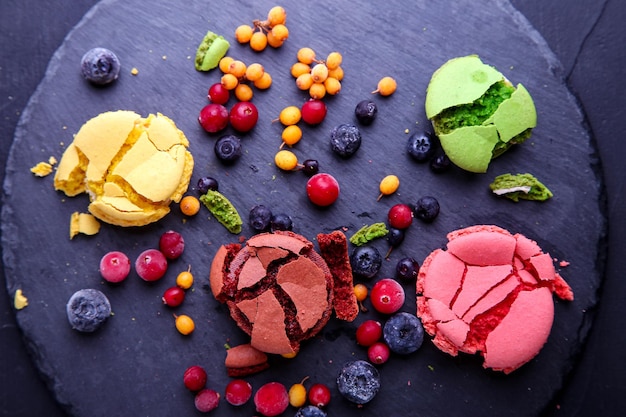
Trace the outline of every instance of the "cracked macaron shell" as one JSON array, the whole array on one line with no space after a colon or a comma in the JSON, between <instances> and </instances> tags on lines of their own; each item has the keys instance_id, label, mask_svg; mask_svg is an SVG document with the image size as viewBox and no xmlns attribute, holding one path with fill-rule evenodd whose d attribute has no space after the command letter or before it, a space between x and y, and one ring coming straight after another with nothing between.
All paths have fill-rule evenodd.
<instances>
[{"instance_id":1,"label":"cracked macaron shell","mask_svg":"<svg viewBox=\"0 0 626 417\"><path fill-rule=\"evenodd\" d=\"M89 211L97 218L108 223L123 226L141 226L158 220L169 213L169 203L179 201L188 186L193 167L193 158L188 149L189 142L171 119L159 113L144 118L132 111L121 110L99 114L84 124L64 153L56 172L54 182L55 189L62 191L70 197L87 191L90 197Z\"/></svg>"},{"instance_id":2,"label":"cracked macaron shell","mask_svg":"<svg viewBox=\"0 0 626 417\"><path fill-rule=\"evenodd\" d=\"M536 126L536 110L531 96L523 85L518 84L510 97L502 102L491 116L480 125L460 127L450 132L440 132L435 122L444 110L459 106L471 104L482 97L492 85L498 82L510 83L503 75L493 67L483 63L476 54L452 59L435 71L428 86L425 104L426 114L429 120L433 121L434 128L444 150L454 164L470 172L485 173L492 158L503 152L515 142L514 138L520 137L519 143L526 139L519 136Z\"/></svg>"}]
</instances>

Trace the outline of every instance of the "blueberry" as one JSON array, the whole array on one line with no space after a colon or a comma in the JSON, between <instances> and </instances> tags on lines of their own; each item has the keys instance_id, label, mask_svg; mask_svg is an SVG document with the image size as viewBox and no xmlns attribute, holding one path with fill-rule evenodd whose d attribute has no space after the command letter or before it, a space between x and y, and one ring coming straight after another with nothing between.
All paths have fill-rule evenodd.
<instances>
[{"instance_id":1,"label":"blueberry","mask_svg":"<svg viewBox=\"0 0 626 417\"><path fill-rule=\"evenodd\" d=\"M436 145L436 139L434 135L429 132L423 131L414 133L409 137L407 145L407 151L412 158L418 162L424 162L432 158L437 148Z\"/></svg>"},{"instance_id":2,"label":"blueberry","mask_svg":"<svg viewBox=\"0 0 626 417\"><path fill-rule=\"evenodd\" d=\"M81 72L84 78L95 84L102 85L110 83L118 78L120 70L120 62L116 55L111 51L105 48L98 47L87 51L83 56L81 62Z\"/></svg>"},{"instance_id":3,"label":"blueberry","mask_svg":"<svg viewBox=\"0 0 626 417\"><path fill-rule=\"evenodd\" d=\"M430 163L430 167L433 172L438 173L444 172L448 170L451 166L451 162L449 158L446 154L442 153L435 156L431 159Z\"/></svg>"},{"instance_id":4,"label":"blueberry","mask_svg":"<svg viewBox=\"0 0 626 417\"><path fill-rule=\"evenodd\" d=\"M249 215L249 224L255 231L259 232L267 230L269 228L271 219L272 217L272 213L270 209L263 205L256 205L250 210Z\"/></svg>"},{"instance_id":5,"label":"blueberry","mask_svg":"<svg viewBox=\"0 0 626 417\"><path fill-rule=\"evenodd\" d=\"M107 319L111 314L111 306L109 300L101 291L94 289L81 289L73 294L70 298L66 306L66 310L69 321L73 329L83 332L92 332L98 329Z\"/></svg>"},{"instance_id":6,"label":"blueberry","mask_svg":"<svg viewBox=\"0 0 626 417\"><path fill-rule=\"evenodd\" d=\"M337 384L339 392L348 400L357 404L364 404L370 402L376 395L380 388L380 376L378 371L373 365L366 361L362 360L349 361L344 365L337 378Z\"/></svg>"},{"instance_id":7,"label":"blueberry","mask_svg":"<svg viewBox=\"0 0 626 417\"><path fill-rule=\"evenodd\" d=\"M294 416L295 417L327 417L327 413L325 412L321 409L313 405L308 405L299 409Z\"/></svg>"},{"instance_id":8,"label":"blueberry","mask_svg":"<svg viewBox=\"0 0 626 417\"><path fill-rule=\"evenodd\" d=\"M293 223L292 218L288 215L284 213L278 213L271 216L270 223L270 229L272 232L277 231L291 231L293 228Z\"/></svg>"},{"instance_id":9,"label":"blueberry","mask_svg":"<svg viewBox=\"0 0 626 417\"><path fill-rule=\"evenodd\" d=\"M373 278L379 271L382 264L382 257L379 251L374 246L359 246L354 249L350 257L351 268L354 274L366 278Z\"/></svg>"},{"instance_id":10,"label":"blueberry","mask_svg":"<svg viewBox=\"0 0 626 417\"><path fill-rule=\"evenodd\" d=\"M404 312L399 312L390 317L386 322L383 328L383 337L392 352L404 355L412 353L419 349L423 342L424 336L424 330L421 321L415 315Z\"/></svg>"},{"instance_id":11,"label":"blueberry","mask_svg":"<svg viewBox=\"0 0 626 417\"><path fill-rule=\"evenodd\" d=\"M419 269L419 264L414 258L410 257L406 257L399 260L396 265L396 276L401 279L406 281L415 280L417 277Z\"/></svg>"},{"instance_id":12,"label":"blueberry","mask_svg":"<svg viewBox=\"0 0 626 417\"><path fill-rule=\"evenodd\" d=\"M306 175L310 177L318 173L319 171L319 164L317 160L312 159L308 159L304 161L303 162L303 166L302 170Z\"/></svg>"},{"instance_id":13,"label":"blueberry","mask_svg":"<svg viewBox=\"0 0 626 417\"><path fill-rule=\"evenodd\" d=\"M420 198L417 202L414 207L414 216L419 219L426 222L433 222L438 215L440 210L440 206L438 201L435 197L429 196L425 196Z\"/></svg>"},{"instance_id":14,"label":"blueberry","mask_svg":"<svg viewBox=\"0 0 626 417\"><path fill-rule=\"evenodd\" d=\"M215 144L214 149L216 156L222 161L228 163L232 163L241 157L242 151L241 140L237 136L233 135L225 135L218 139Z\"/></svg>"},{"instance_id":15,"label":"blueberry","mask_svg":"<svg viewBox=\"0 0 626 417\"><path fill-rule=\"evenodd\" d=\"M344 158L351 157L359 148L361 144L361 134L359 130L355 125L349 124L340 124L331 130L330 139L331 149L340 156Z\"/></svg>"},{"instance_id":16,"label":"blueberry","mask_svg":"<svg viewBox=\"0 0 626 417\"><path fill-rule=\"evenodd\" d=\"M197 186L198 188L198 192L201 194L205 194L210 190L218 191L218 183L216 179L211 177L203 177L198 180Z\"/></svg>"},{"instance_id":17,"label":"blueberry","mask_svg":"<svg viewBox=\"0 0 626 417\"><path fill-rule=\"evenodd\" d=\"M355 115L358 121L363 125L370 125L375 119L378 111L377 106L372 100L366 100L368 99L360 101L355 108Z\"/></svg>"}]
</instances>

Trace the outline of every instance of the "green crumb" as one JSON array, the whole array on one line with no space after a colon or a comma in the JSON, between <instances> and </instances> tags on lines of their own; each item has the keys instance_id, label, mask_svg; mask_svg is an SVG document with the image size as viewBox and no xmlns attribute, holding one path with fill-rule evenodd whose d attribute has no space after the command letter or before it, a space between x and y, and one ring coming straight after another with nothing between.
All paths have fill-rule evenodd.
<instances>
[{"instance_id":1,"label":"green crumb","mask_svg":"<svg viewBox=\"0 0 626 417\"><path fill-rule=\"evenodd\" d=\"M383 222L381 222L370 225L364 226L355 233L349 240L353 244L357 246L363 245L377 238L383 237L388 234L388 230Z\"/></svg>"},{"instance_id":2,"label":"green crumb","mask_svg":"<svg viewBox=\"0 0 626 417\"><path fill-rule=\"evenodd\" d=\"M503 174L496 177L490 185L490 189L497 195L506 197L516 202L522 199L537 201L545 201L553 196L552 192L542 183L535 177L528 173L523 174Z\"/></svg>"},{"instance_id":3,"label":"green crumb","mask_svg":"<svg viewBox=\"0 0 626 417\"><path fill-rule=\"evenodd\" d=\"M194 62L196 70L201 71L209 71L215 68L219 65L219 61L225 56L230 46L229 42L222 36L216 34L211 31L208 31L197 49Z\"/></svg>"},{"instance_id":4,"label":"green crumb","mask_svg":"<svg viewBox=\"0 0 626 417\"><path fill-rule=\"evenodd\" d=\"M236 234L240 233L242 229L242 219L234 206L227 198L217 191L213 190L209 190L206 194L200 196L200 200L208 209L215 218L231 233Z\"/></svg>"}]
</instances>

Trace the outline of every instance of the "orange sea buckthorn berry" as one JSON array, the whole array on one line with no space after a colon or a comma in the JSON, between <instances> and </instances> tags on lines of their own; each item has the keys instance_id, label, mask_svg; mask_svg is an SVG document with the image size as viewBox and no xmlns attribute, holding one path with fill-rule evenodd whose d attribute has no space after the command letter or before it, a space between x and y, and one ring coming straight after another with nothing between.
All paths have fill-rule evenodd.
<instances>
[{"instance_id":1,"label":"orange sea buckthorn berry","mask_svg":"<svg viewBox=\"0 0 626 417\"><path fill-rule=\"evenodd\" d=\"M239 83L239 79L238 81L237 77L232 74L227 73L222 76L220 82L225 89L230 90L234 90L237 86Z\"/></svg>"},{"instance_id":2,"label":"orange sea buckthorn berry","mask_svg":"<svg viewBox=\"0 0 626 417\"><path fill-rule=\"evenodd\" d=\"M220 70L224 73L228 73L229 68L230 64L234 61L234 58L229 56L224 56L219 62L219 66Z\"/></svg>"},{"instance_id":3,"label":"orange sea buckthorn berry","mask_svg":"<svg viewBox=\"0 0 626 417\"><path fill-rule=\"evenodd\" d=\"M315 60L315 53L313 49L308 47L304 47L300 49L299 49L297 53L297 60L302 63L309 65L313 63Z\"/></svg>"},{"instance_id":4,"label":"orange sea buckthorn berry","mask_svg":"<svg viewBox=\"0 0 626 417\"><path fill-rule=\"evenodd\" d=\"M311 69L309 65L299 62L297 62L292 65L290 69L291 75L295 78L303 74L310 73Z\"/></svg>"},{"instance_id":5,"label":"orange sea buckthorn berry","mask_svg":"<svg viewBox=\"0 0 626 417\"><path fill-rule=\"evenodd\" d=\"M182 198L179 204L180 209L183 214L187 216L192 216L196 215L199 211L200 207L200 202L195 196L189 195Z\"/></svg>"},{"instance_id":6,"label":"orange sea buckthorn berry","mask_svg":"<svg viewBox=\"0 0 626 417\"><path fill-rule=\"evenodd\" d=\"M259 52L263 51L266 47L268 43L268 39L266 34L265 33L261 31L256 31L252 36L249 43L250 46L254 51Z\"/></svg>"},{"instance_id":7,"label":"orange sea buckthorn berry","mask_svg":"<svg viewBox=\"0 0 626 417\"><path fill-rule=\"evenodd\" d=\"M175 327L180 333L184 335L188 335L192 333L195 329L195 324L193 320L190 316L184 315L173 316L175 317Z\"/></svg>"},{"instance_id":8,"label":"orange sea buckthorn berry","mask_svg":"<svg viewBox=\"0 0 626 417\"><path fill-rule=\"evenodd\" d=\"M328 76L331 77L335 78L340 81L342 81L344 76L344 71L342 67L340 66L334 69L329 69Z\"/></svg>"},{"instance_id":9,"label":"orange sea buckthorn berry","mask_svg":"<svg viewBox=\"0 0 626 417\"><path fill-rule=\"evenodd\" d=\"M286 150L281 150L276 153L274 160L275 160L275 164L278 168L282 170L289 171L293 170L297 167L298 163L297 156L293 152Z\"/></svg>"},{"instance_id":10,"label":"orange sea buckthorn berry","mask_svg":"<svg viewBox=\"0 0 626 417\"><path fill-rule=\"evenodd\" d=\"M253 82L259 80L263 75L265 71L263 65L259 63L253 63L249 65L248 66L245 73L245 78L250 81Z\"/></svg>"},{"instance_id":11,"label":"orange sea buckthorn berry","mask_svg":"<svg viewBox=\"0 0 626 417\"><path fill-rule=\"evenodd\" d=\"M341 89L341 85L340 81L333 77L329 77L324 81L324 85L327 93L331 95L334 95L339 93Z\"/></svg>"},{"instance_id":12,"label":"orange sea buckthorn berry","mask_svg":"<svg viewBox=\"0 0 626 417\"><path fill-rule=\"evenodd\" d=\"M181 288L184 289L188 289L192 286L194 279L194 278L191 272L191 267L190 265L186 271L184 271L180 272L177 276L176 281L176 285Z\"/></svg>"},{"instance_id":13,"label":"orange sea buckthorn berry","mask_svg":"<svg viewBox=\"0 0 626 417\"><path fill-rule=\"evenodd\" d=\"M262 90L267 89L272 85L272 79L271 75L267 72L264 72L263 76L258 80L253 82L253 85L257 88Z\"/></svg>"},{"instance_id":14,"label":"orange sea buckthorn berry","mask_svg":"<svg viewBox=\"0 0 626 417\"><path fill-rule=\"evenodd\" d=\"M300 121L301 117L301 111L299 107L295 106L288 106L281 110L279 116L279 120L283 125L287 126L294 125Z\"/></svg>"},{"instance_id":15,"label":"orange sea buckthorn berry","mask_svg":"<svg viewBox=\"0 0 626 417\"><path fill-rule=\"evenodd\" d=\"M278 48L282 46L284 42L284 40L282 40L274 35L272 31L267 32L267 41L268 45L274 48Z\"/></svg>"},{"instance_id":16,"label":"orange sea buckthorn berry","mask_svg":"<svg viewBox=\"0 0 626 417\"><path fill-rule=\"evenodd\" d=\"M315 65L311 68L311 75L315 83L322 83L327 79L328 75L328 69L325 64L320 63Z\"/></svg>"},{"instance_id":17,"label":"orange sea buckthorn berry","mask_svg":"<svg viewBox=\"0 0 626 417\"><path fill-rule=\"evenodd\" d=\"M292 146L299 142L302 137L302 131L300 127L295 124L286 126L281 135L282 140L284 145Z\"/></svg>"},{"instance_id":18,"label":"orange sea buckthorn berry","mask_svg":"<svg viewBox=\"0 0 626 417\"><path fill-rule=\"evenodd\" d=\"M244 77L246 72L247 68L246 64L243 61L239 60L233 60L229 65L227 73L234 75L236 78L240 79Z\"/></svg>"},{"instance_id":19,"label":"orange sea buckthorn berry","mask_svg":"<svg viewBox=\"0 0 626 417\"><path fill-rule=\"evenodd\" d=\"M328 56L326 60L326 66L327 66L329 70L335 69L341 65L342 61L342 55L338 52L331 52Z\"/></svg>"},{"instance_id":20,"label":"orange sea buckthorn berry","mask_svg":"<svg viewBox=\"0 0 626 417\"><path fill-rule=\"evenodd\" d=\"M240 101L251 101L253 97L253 92L252 88L248 85L247 84L239 83L234 90L236 98Z\"/></svg>"},{"instance_id":21,"label":"orange sea buckthorn berry","mask_svg":"<svg viewBox=\"0 0 626 417\"><path fill-rule=\"evenodd\" d=\"M309 89L309 94L311 98L316 99L318 100L323 98L326 94L326 89L323 83L313 83Z\"/></svg>"},{"instance_id":22,"label":"orange sea buckthorn berry","mask_svg":"<svg viewBox=\"0 0 626 417\"><path fill-rule=\"evenodd\" d=\"M311 74L309 73L305 73L303 74L302 74L296 78L296 85L298 89L303 90L309 90L313 84L314 82Z\"/></svg>"},{"instance_id":23,"label":"orange sea buckthorn berry","mask_svg":"<svg viewBox=\"0 0 626 417\"><path fill-rule=\"evenodd\" d=\"M378 82L377 89L372 92L373 94L378 93L383 96L388 96L394 93L397 88L397 84L395 79L391 77L387 76L384 77Z\"/></svg>"},{"instance_id":24,"label":"orange sea buckthorn berry","mask_svg":"<svg viewBox=\"0 0 626 417\"><path fill-rule=\"evenodd\" d=\"M286 26L282 24L278 24L273 27L270 32L274 38L280 42L283 42L288 39L289 35L289 31L287 27Z\"/></svg>"},{"instance_id":25,"label":"orange sea buckthorn berry","mask_svg":"<svg viewBox=\"0 0 626 417\"><path fill-rule=\"evenodd\" d=\"M238 42L242 44L248 43L250 40L253 34L254 30L251 26L246 24L241 24L243 25L238 26L235 31L235 37Z\"/></svg>"},{"instance_id":26,"label":"orange sea buckthorn berry","mask_svg":"<svg viewBox=\"0 0 626 417\"><path fill-rule=\"evenodd\" d=\"M285 9L280 6L273 6L269 11L267 17L267 22L270 27L273 27L279 24L285 24L287 15Z\"/></svg>"}]
</instances>

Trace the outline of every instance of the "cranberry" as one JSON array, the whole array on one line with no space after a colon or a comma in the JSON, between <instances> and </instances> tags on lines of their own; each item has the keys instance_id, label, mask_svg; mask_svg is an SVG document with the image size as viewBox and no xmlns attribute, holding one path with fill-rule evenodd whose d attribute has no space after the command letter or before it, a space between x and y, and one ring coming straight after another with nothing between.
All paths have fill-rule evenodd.
<instances>
[{"instance_id":1,"label":"cranberry","mask_svg":"<svg viewBox=\"0 0 626 417\"><path fill-rule=\"evenodd\" d=\"M220 394L214 390L206 388L200 391L196 394L194 402L196 407L198 411L203 412L209 412L213 410L218 407L220 398Z\"/></svg>"},{"instance_id":2,"label":"cranberry","mask_svg":"<svg viewBox=\"0 0 626 417\"><path fill-rule=\"evenodd\" d=\"M412 208L408 205L404 204L396 204L389 209L388 216L388 222L391 227L402 230L408 228L412 224L413 216L413 212Z\"/></svg>"},{"instance_id":3,"label":"cranberry","mask_svg":"<svg viewBox=\"0 0 626 417\"><path fill-rule=\"evenodd\" d=\"M226 401L232 405L237 406L243 405L251 398L252 394L252 388L251 384L244 380L240 379L232 379L227 385L225 389L225 397Z\"/></svg>"},{"instance_id":4,"label":"cranberry","mask_svg":"<svg viewBox=\"0 0 626 417\"><path fill-rule=\"evenodd\" d=\"M173 307L179 306L184 301L185 295L185 291L181 288L177 286L173 286L165 290L162 299L163 303L168 306Z\"/></svg>"},{"instance_id":5,"label":"cranberry","mask_svg":"<svg viewBox=\"0 0 626 417\"><path fill-rule=\"evenodd\" d=\"M331 399L331 393L329 388L325 385L321 383L315 383L309 388L308 395L308 399L311 404L321 408L327 406Z\"/></svg>"},{"instance_id":6,"label":"cranberry","mask_svg":"<svg viewBox=\"0 0 626 417\"><path fill-rule=\"evenodd\" d=\"M368 353L367 351L369 361L374 364L379 365L385 363L389 359L390 355L390 348L386 343L382 342L376 342L368 348Z\"/></svg>"},{"instance_id":7,"label":"cranberry","mask_svg":"<svg viewBox=\"0 0 626 417\"><path fill-rule=\"evenodd\" d=\"M124 253L117 251L110 251L101 258L99 269L102 276L106 281L113 283L118 283L124 280L129 274L131 266L129 258Z\"/></svg>"},{"instance_id":8,"label":"cranberry","mask_svg":"<svg viewBox=\"0 0 626 417\"><path fill-rule=\"evenodd\" d=\"M240 132L248 132L255 126L258 120L258 111L256 107L252 102L237 102L231 109L229 116L230 123L234 129Z\"/></svg>"},{"instance_id":9,"label":"cranberry","mask_svg":"<svg viewBox=\"0 0 626 417\"><path fill-rule=\"evenodd\" d=\"M164 276L168 265L165 257L162 252L156 249L147 249L138 256L135 262L135 268L139 276L146 281L154 281L158 280Z\"/></svg>"},{"instance_id":10,"label":"cranberry","mask_svg":"<svg viewBox=\"0 0 626 417\"><path fill-rule=\"evenodd\" d=\"M385 314L391 314L396 312L403 306L405 299L405 292L399 282L391 278L384 278L374 284L370 293L370 296L373 307L379 312Z\"/></svg>"},{"instance_id":11,"label":"cranberry","mask_svg":"<svg viewBox=\"0 0 626 417\"><path fill-rule=\"evenodd\" d=\"M228 124L229 118L229 114L227 109L223 105L215 103L210 103L201 109L198 120L201 126L209 133L215 133L225 129Z\"/></svg>"},{"instance_id":12,"label":"cranberry","mask_svg":"<svg viewBox=\"0 0 626 417\"><path fill-rule=\"evenodd\" d=\"M356 340L359 345L364 346L370 346L379 341L382 336L382 324L375 320L370 319L365 321L357 328L356 333Z\"/></svg>"},{"instance_id":13,"label":"cranberry","mask_svg":"<svg viewBox=\"0 0 626 417\"><path fill-rule=\"evenodd\" d=\"M172 260L176 259L181 256L184 250L184 240L181 234L172 230L164 232L160 237L159 242L159 247L160 251L164 254L167 259Z\"/></svg>"},{"instance_id":14,"label":"cranberry","mask_svg":"<svg viewBox=\"0 0 626 417\"><path fill-rule=\"evenodd\" d=\"M340 191L339 185L336 179L328 173L319 173L312 176L307 182L306 188L309 199L315 204L319 206L328 206L334 203L338 198Z\"/></svg>"},{"instance_id":15,"label":"cranberry","mask_svg":"<svg viewBox=\"0 0 626 417\"><path fill-rule=\"evenodd\" d=\"M183 382L186 388L190 390L195 392L199 391L204 388L207 381L207 373L201 366L195 365L188 368L185 372L183 376Z\"/></svg>"},{"instance_id":16,"label":"cranberry","mask_svg":"<svg viewBox=\"0 0 626 417\"><path fill-rule=\"evenodd\" d=\"M213 103L224 105L229 101L230 95L229 91L220 83L216 83L211 85L208 91L208 99Z\"/></svg>"},{"instance_id":17,"label":"cranberry","mask_svg":"<svg viewBox=\"0 0 626 417\"><path fill-rule=\"evenodd\" d=\"M278 382L268 382L260 387L254 395L254 403L257 411L267 417L273 417L281 414L289 407L289 399L288 392L285 386Z\"/></svg>"},{"instance_id":18,"label":"cranberry","mask_svg":"<svg viewBox=\"0 0 626 417\"><path fill-rule=\"evenodd\" d=\"M316 99L312 99L304 103L301 110L301 116L302 120L308 124L313 125L319 124L325 119L327 112L327 108L325 103L321 100Z\"/></svg>"}]
</instances>

